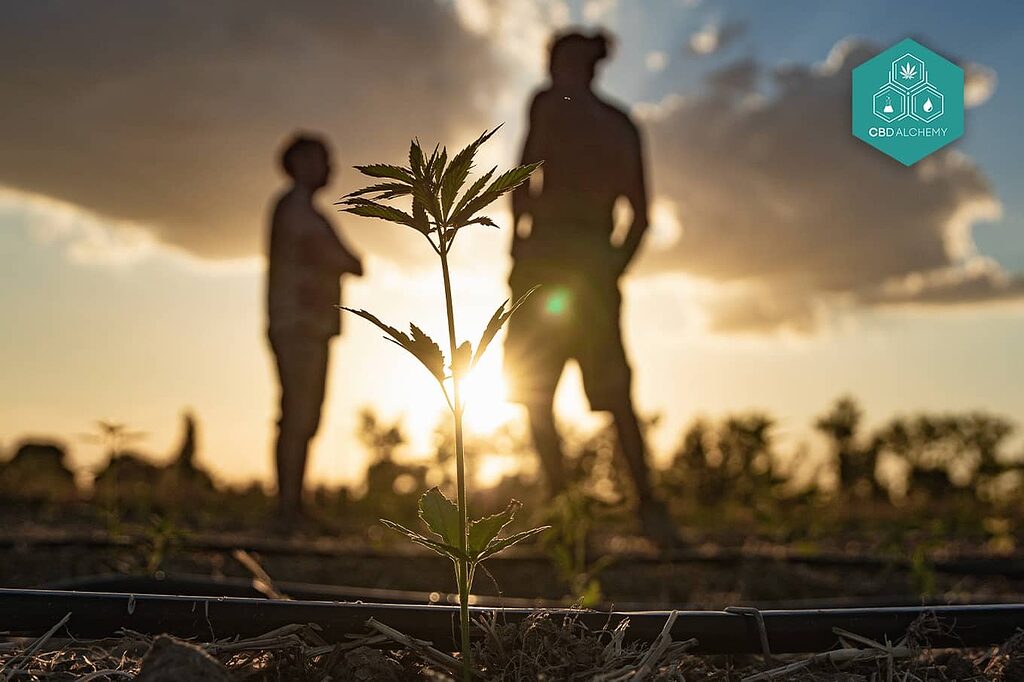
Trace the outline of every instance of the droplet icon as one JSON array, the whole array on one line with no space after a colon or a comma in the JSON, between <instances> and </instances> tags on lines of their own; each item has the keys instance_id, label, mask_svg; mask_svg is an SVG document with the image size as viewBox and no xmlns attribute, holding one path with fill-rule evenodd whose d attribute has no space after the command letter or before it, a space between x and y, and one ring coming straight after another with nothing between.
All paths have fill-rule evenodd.
<instances>
[{"instance_id":1,"label":"droplet icon","mask_svg":"<svg viewBox=\"0 0 1024 682\"><path fill-rule=\"evenodd\" d=\"M933 110L934 106L929 96L926 100L922 106L923 112L929 113Z\"/></svg>"}]
</instances>

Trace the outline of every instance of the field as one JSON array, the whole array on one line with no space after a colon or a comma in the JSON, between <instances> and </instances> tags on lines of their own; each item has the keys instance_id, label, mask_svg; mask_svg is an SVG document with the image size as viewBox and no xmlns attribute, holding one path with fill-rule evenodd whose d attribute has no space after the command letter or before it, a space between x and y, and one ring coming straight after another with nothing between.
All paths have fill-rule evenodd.
<instances>
[{"instance_id":1,"label":"field","mask_svg":"<svg viewBox=\"0 0 1024 682\"><path fill-rule=\"evenodd\" d=\"M851 648L820 647L799 655L707 654L683 637L634 639L628 632L557 614L504 622L501 610L527 606L635 610L710 609L750 605L762 609L1004 603L1019 602L1024 591L1024 560L1017 553L1018 506L1012 485L1000 497L987 497L978 472L967 486L926 487L928 476L907 474L905 494L889 494L883 483L836 489L797 488L763 458L775 458L772 440L749 437L760 425L749 418L698 427L686 434L672 468L659 472L659 488L671 505L686 544L664 552L637 535L606 432L579 438L572 445L577 484L569 493L547 502L537 482L515 477L472 495L474 510L495 511L510 493L526 500L530 523L552 524L546 537L491 560L475 584L473 603L499 611L474 625L475 665L487 679L631 679L643 668L651 679L743 679L778 669L777 676L752 679L1019 679L1021 643L1010 632L1002 648L931 649L928 641L945 626L923 619L906 642L868 642L854 629L843 638L823 625L822 636ZM32 467L34 486L19 478L17 457L0 470L7 501L0 511L0 583L9 588L59 588L128 593L214 595L421 604L457 604L449 560L410 546L374 521L383 516L414 526L419 486L398 482L425 476L425 465L395 462L390 427L368 417L363 434L376 453L361 490L321 489L312 494L308 521L297 530L275 526L272 499L259 488L231 489L216 486L190 460L159 468L132 454L117 455L91 492L70 487L61 468ZM129 679L145 664L175 677L176 666L218 664L234 679L431 679L456 673L443 637L430 649L404 638L402 617L358 626L336 638L303 624L201 643L202 652L166 638L154 648L153 633L123 632L98 640L67 640L60 627L44 642L35 634L0 646L0 662L19 679ZM1002 479L1017 476L1014 461L999 454ZM718 465L695 466L697 442ZM942 466L974 460L966 446ZM928 443L906 448L906 452L948 451ZM714 488L738 491L716 503ZM17 631L9 610L0 628ZM843 440L847 449L872 437Z\"/></svg>"},{"instance_id":2,"label":"field","mask_svg":"<svg viewBox=\"0 0 1024 682\"><path fill-rule=\"evenodd\" d=\"M538 481L512 474L490 488L474 487L470 502L475 514L496 512L511 495L525 502L523 525L551 524L545 535L490 560L475 582L473 639L476 667L487 679L632 679L643 668L652 679L741 679L778 669L778 679L1015 679L1020 647L1011 618L984 643L1005 646L946 650L953 621L923 618L904 642L906 623L884 643L852 629L842 637L809 613L803 641L788 641L785 655L758 656L757 629L742 619L747 644L732 644L733 655L709 654L711 631L657 636L670 610L783 609L1016 603L1024 592L1024 559L1017 554L1020 507L1018 460L1007 448L1010 424L989 414L921 415L893 420L865 433L856 404L846 398L837 402L816 424L832 443L831 477L799 477L774 441L770 417L750 414L692 424L668 468L657 471L657 485L681 531L683 546L661 550L639 535L610 432L576 435L568 442L574 486L550 500ZM26 443L0 469L0 487L6 499L0 510L0 583L9 588L44 588L139 594L170 594L379 603L454 605L459 602L449 560L408 544L376 522L383 517L416 528L418 493L432 481L452 489L451 431L440 426L436 459L411 463L396 456L405 439L400 424L387 424L366 412L360 433L372 459L360 487L312 490L306 521L297 528L278 524L272 499L258 485L243 489L218 486L195 462L195 423L187 420L178 458L164 467L126 449L115 450L90 490L78 489L58 446ZM68 621L41 640L66 612L51 605L29 631L0 647L3 665L21 679L122 679L138 673L148 650L151 668L174 671L178 665L213 665L209 653L237 679L399 679L453 675L453 626L419 632L405 614L369 622L360 615L340 632L282 621L264 631L258 619L241 638L215 632L176 632L200 637L204 654L166 638L154 648L153 636L170 628L146 624L142 633L115 617L98 640L65 637L96 617ZM509 620L512 609L525 607L661 612L656 621L614 627L585 615L539 615ZM31 609L6 609L1 629L16 633ZM496 435L505 450L531 456L522 438L510 432ZM475 454L489 444L471 441L466 444L471 479ZM409 639L403 628L433 641L433 648Z\"/></svg>"}]
</instances>

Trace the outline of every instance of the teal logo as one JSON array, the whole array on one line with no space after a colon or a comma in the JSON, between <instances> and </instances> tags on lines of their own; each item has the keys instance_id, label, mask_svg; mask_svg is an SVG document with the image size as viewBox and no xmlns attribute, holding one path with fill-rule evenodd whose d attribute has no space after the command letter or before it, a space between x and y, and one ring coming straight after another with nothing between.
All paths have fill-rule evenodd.
<instances>
[{"instance_id":1,"label":"teal logo","mask_svg":"<svg viewBox=\"0 0 1024 682\"><path fill-rule=\"evenodd\" d=\"M906 39L857 67L852 71L852 129L853 135L905 165L909 166L962 136L964 128L964 74L961 68L911 39Z\"/></svg>"}]
</instances>

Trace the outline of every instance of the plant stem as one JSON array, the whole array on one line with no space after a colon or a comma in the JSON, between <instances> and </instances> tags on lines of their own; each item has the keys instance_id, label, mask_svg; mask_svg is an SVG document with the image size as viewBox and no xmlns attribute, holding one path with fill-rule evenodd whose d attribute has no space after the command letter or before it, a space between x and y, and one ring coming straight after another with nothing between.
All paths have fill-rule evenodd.
<instances>
[{"instance_id":1,"label":"plant stem","mask_svg":"<svg viewBox=\"0 0 1024 682\"><path fill-rule=\"evenodd\" d=\"M459 548L464 555L468 555L468 540L467 536L468 516L468 509L463 432L463 418L460 391L460 383L453 368L453 417L454 421L457 477L457 504L459 511ZM463 679L469 681L471 677L470 621L468 608L469 602L470 582L469 563L459 559L456 563L460 608L461 649L463 660ZM450 357L455 360L457 347L452 294L448 258L448 241L444 230L440 230L440 256L442 268L450 349Z\"/></svg>"}]
</instances>

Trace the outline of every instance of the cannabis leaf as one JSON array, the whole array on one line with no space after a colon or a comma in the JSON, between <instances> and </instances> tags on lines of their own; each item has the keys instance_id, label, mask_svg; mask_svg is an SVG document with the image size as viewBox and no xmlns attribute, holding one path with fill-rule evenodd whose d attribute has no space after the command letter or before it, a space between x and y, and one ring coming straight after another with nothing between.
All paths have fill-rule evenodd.
<instances>
[{"instance_id":1,"label":"cannabis leaf","mask_svg":"<svg viewBox=\"0 0 1024 682\"><path fill-rule=\"evenodd\" d=\"M338 306L338 308L355 314L371 322L387 334L386 339L401 347L418 359L439 382L443 382L445 378L445 359L443 353L437 343L418 327L414 324L410 324L410 330L411 334L407 334L383 322L373 314L365 310L350 308L343 306Z\"/></svg>"},{"instance_id":2,"label":"cannabis leaf","mask_svg":"<svg viewBox=\"0 0 1024 682\"><path fill-rule=\"evenodd\" d=\"M437 553L457 561L467 561L468 558L458 547L431 539L422 535L395 522L385 519L379 519L383 525L404 535L410 540L415 543L428 548Z\"/></svg>"},{"instance_id":3,"label":"cannabis leaf","mask_svg":"<svg viewBox=\"0 0 1024 682\"><path fill-rule=\"evenodd\" d=\"M464 341L456 350L453 356L451 367L453 376L457 378L462 377L472 366L473 351L469 341Z\"/></svg>"},{"instance_id":4,"label":"cannabis leaf","mask_svg":"<svg viewBox=\"0 0 1024 682\"><path fill-rule=\"evenodd\" d=\"M437 487L433 487L423 494L419 501L419 516L425 522L432 532L441 537L446 544L454 545L459 543L459 510Z\"/></svg>"},{"instance_id":5,"label":"cannabis leaf","mask_svg":"<svg viewBox=\"0 0 1024 682\"><path fill-rule=\"evenodd\" d=\"M498 308L490 319L478 343L476 353L472 361L472 366L475 366L480 360L484 352L497 333L511 316L540 285L536 285L520 296L510 309L506 310L509 299L506 299Z\"/></svg>"},{"instance_id":6,"label":"cannabis leaf","mask_svg":"<svg viewBox=\"0 0 1024 682\"><path fill-rule=\"evenodd\" d=\"M530 538L550 528L550 526L541 526L517 533L505 538L493 541L479 554L475 558L476 561L480 562L512 546Z\"/></svg>"},{"instance_id":7,"label":"cannabis leaf","mask_svg":"<svg viewBox=\"0 0 1024 682\"><path fill-rule=\"evenodd\" d=\"M456 154L452 159L451 163L441 178L441 198L442 208L446 215L452 206L458 191L464 184L472 167L475 155L480 146L490 138L502 126L498 126L491 130L485 132L472 143ZM484 177L489 178L490 174ZM477 187L477 192L481 188Z\"/></svg>"},{"instance_id":8,"label":"cannabis leaf","mask_svg":"<svg viewBox=\"0 0 1024 682\"><path fill-rule=\"evenodd\" d=\"M459 201L448 220L449 225L455 229L468 225L476 213L507 192L525 182L534 171L541 166L542 162L538 162L511 169L500 175L485 189L475 196L467 192ZM477 187L478 182L470 189Z\"/></svg>"},{"instance_id":9,"label":"cannabis leaf","mask_svg":"<svg viewBox=\"0 0 1024 682\"><path fill-rule=\"evenodd\" d=\"M900 72L902 79L911 79L915 77L917 73L917 67L908 62L900 68Z\"/></svg>"},{"instance_id":10,"label":"cannabis leaf","mask_svg":"<svg viewBox=\"0 0 1024 682\"><path fill-rule=\"evenodd\" d=\"M476 555L482 552L512 520L523 504L513 498L508 504L505 510L497 514L472 521L468 531L468 548L471 555Z\"/></svg>"},{"instance_id":11,"label":"cannabis leaf","mask_svg":"<svg viewBox=\"0 0 1024 682\"><path fill-rule=\"evenodd\" d=\"M459 539L459 508L435 486L422 495L419 501L419 516L428 527L441 540L436 540L420 534L393 521L381 520L385 526L404 535L414 542L456 561L467 561L473 566L493 555L551 527L546 526L523 531L504 538L497 537L513 519L523 505L517 500L511 500L502 512L470 522L467 535L467 548L465 552L455 546Z\"/></svg>"}]
</instances>

